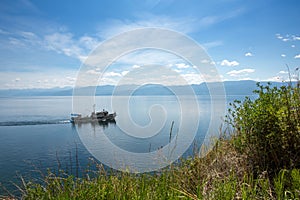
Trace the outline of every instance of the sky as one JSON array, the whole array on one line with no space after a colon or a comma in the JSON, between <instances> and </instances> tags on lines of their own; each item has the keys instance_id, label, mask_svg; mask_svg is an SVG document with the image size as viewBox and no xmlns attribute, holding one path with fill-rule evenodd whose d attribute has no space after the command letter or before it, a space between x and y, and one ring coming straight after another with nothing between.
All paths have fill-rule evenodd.
<instances>
[{"instance_id":1,"label":"sky","mask_svg":"<svg viewBox=\"0 0 300 200\"><path fill-rule=\"evenodd\" d=\"M124 32L138 28L153 27L171 30L184 34L202 46L210 57L220 77L224 81L250 80L261 81L289 81L288 70L294 80L299 76L300 58L300 0L200 0L119 0L92 0L88 1L80 0L75 1L69 0L60 1L50 0L0 0L0 89L50 88L57 87L71 87L75 84L79 70L93 50L107 40ZM204 81L214 81L214 79L203 79L192 64L169 53L161 51L150 49L134 52L120 57L109 67L105 73L100 73L96 67L86 72L100 77L99 85L120 84L127 74L136 74L141 73L141 79L137 74L134 83L155 83L154 77L162 72L158 68L149 69L142 65L151 63L159 64L176 72L190 84L198 84ZM175 81L165 76L160 80L162 84L179 84Z\"/></svg>"}]
</instances>

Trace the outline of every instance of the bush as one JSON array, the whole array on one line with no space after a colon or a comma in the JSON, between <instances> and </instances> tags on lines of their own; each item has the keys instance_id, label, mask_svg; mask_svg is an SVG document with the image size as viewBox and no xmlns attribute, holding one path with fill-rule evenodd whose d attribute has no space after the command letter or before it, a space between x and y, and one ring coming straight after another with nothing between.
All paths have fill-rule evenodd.
<instances>
[{"instance_id":1,"label":"bush","mask_svg":"<svg viewBox=\"0 0 300 200\"><path fill-rule=\"evenodd\" d=\"M270 83L264 86L259 83L257 83L258 89L253 92L258 95L258 99L252 100L248 97L242 102L236 101L232 104L233 108L229 110L228 120L234 129L233 144L242 153L246 154L250 166L255 173L258 174L266 170L270 175L278 173L282 169L300 168L300 97L299 86L283 86L279 88L275 87L271 87Z\"/></svg>"}]
</instances>

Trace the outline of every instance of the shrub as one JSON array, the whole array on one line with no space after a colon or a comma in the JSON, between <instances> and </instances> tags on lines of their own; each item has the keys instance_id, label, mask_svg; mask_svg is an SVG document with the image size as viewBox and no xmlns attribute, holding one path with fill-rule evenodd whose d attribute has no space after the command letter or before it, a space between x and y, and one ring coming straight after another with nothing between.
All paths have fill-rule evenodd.
<instances>
[{"instance_id":1,"label":"shrub","mask_svg":"<svg viewBox=\"0 0 300 200\"><path fill-rule=\"evenodd\" d=\"M282 169L300 168L300 97L299 86L292 86L291 84L287 86L283 86L279 88L271 86L270 82L265 86L258 83L258 89L253 92L258 95L258 99L252 100L248 97L242 102L236 101L232 104L233 109L229 111L228 121L233 127L235 132L232 140L236 148L242 153L246 154L250 166L255 173L258 174L266 170L270 175L278 173Z\"/></svg>"}]
</instances>

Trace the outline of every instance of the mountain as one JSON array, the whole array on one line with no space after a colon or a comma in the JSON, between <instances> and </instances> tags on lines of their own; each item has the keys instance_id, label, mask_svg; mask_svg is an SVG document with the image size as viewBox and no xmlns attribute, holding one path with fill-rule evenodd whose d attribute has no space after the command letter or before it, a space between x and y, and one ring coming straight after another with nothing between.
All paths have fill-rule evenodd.
<instances>
[{"instance_id":1,"label":"mountain","mask_svg":"<svg viewBox=\"0 0 300 200\"><path fill-rule=\"evenodd\" d=\"M72 94L73 89L70 87L66 87L62 88L58 88L40 89L14 89L0 90L0 97L4 97L19 96L71 96Z\"/></svg>"},{"instance_id":2,"label":"mountain","mask_svg":"<svg viewBox=\"0 0 300 200\"><path fill-rule=\"evenodd\" d=\"M165 86L154 84L149 84L140 86L134 85L123 85L116 87L112 85L97 86L95 93L96 96L108 96L112 95L119 96L125 95L142 96L165 95L173 95L175 90L177 95L187 95L191 93L187 90L187 86ZM73 92L73 88L69 87L63 88L37 89L18 89L0 90L0 97L28 96L72 96ZM249 80L243 81L227 81L223 82L225 90L227 95L251 95L253 90L257 89L256 82ZM194 84L190 86L194 91L196 95L209 95L208 85L211 90L215 90L219 85L221 83L212 82L208 83ZM94 87L84 87L77 90L77 95L85 95L95 91L93 91ZM279 87L283 85L287 85L287 83L277 82L271 82L272 86L276 86ZM262 82L262 84L267 84L266 82Z\"/></svg>"}]
</instances>

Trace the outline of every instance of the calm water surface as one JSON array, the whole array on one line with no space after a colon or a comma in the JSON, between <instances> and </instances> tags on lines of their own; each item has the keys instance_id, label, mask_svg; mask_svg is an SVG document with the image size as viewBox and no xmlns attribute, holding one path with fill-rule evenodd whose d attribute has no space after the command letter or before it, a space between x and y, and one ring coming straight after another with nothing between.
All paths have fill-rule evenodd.
<instances>
[{"instance_id":1,"label":"calm water surface","mask_svg":"<svg viewBox=\"0 0 300 200\"><path fill-rule=\"evenodd\" d=\"M110 111L117 111L116 123L95 126L91 124L83 124L80 126L75 126L69 123L69 117L72 110L72 97L41 97L9 98L0 98L0 183L11 191L14 190L12 183L20 183L20 175L26 178L38 177L37 169L45 174L48 168L55 170L59 167L66 170L71 173L75 174L77 164L82 170L88 165L89 161L92 156L82 143L78 135L77 130L92 134L96 134L101 129L110 140L113 143L125 150L139 153L153 151L169 143L170 124L174 121L173 131L175 136L181 121L180 103L186 104L190 104L190 98L186 97L183 102L178 103L176 97L172 96L136 96L131 98L128 104L123 106L129 106L131 120L125 118L126 114L122 108L122 97L117 97L120 102L116 108L112 108L109 97L96 97L97 110L104 108ZM197 99L199 106L200 118L196 138L197 143L201 143L208 128L211 114L210 108L211 104L209 96L198 96ZM146 138L136 138L127 134L125 130L130 130L133 126L132 122L142 127L146 127L150 124L161 124L160 119L164 119L164 126L159 125L157 134L152 137ZM190 114L184 117L190 119L191 123L195 120L192 113L195 109L187 107ZM227 97L227 101L243 98L238 96ZM185 154L185 156L190 155L192 151L192 146ZM5 193L0 187L0 194ZM78 162L76 162L76 155L78 155ZM188 127L184 131L189 132Z\"/></svg>"}]
</instances>

